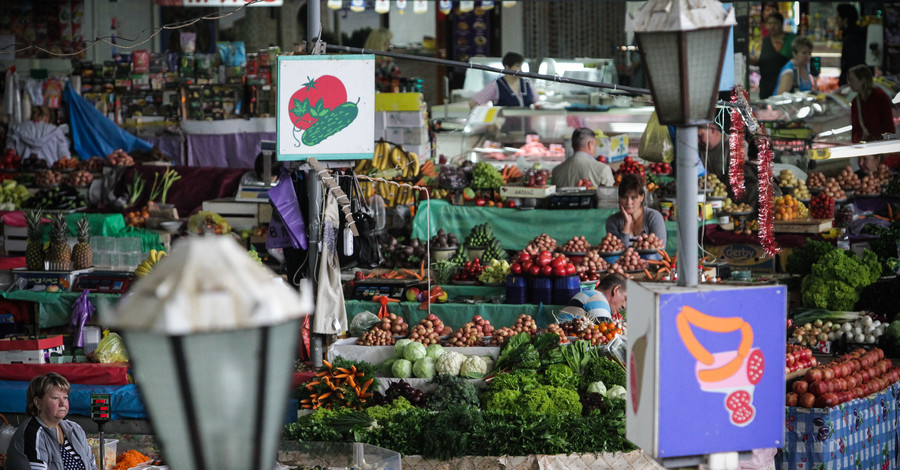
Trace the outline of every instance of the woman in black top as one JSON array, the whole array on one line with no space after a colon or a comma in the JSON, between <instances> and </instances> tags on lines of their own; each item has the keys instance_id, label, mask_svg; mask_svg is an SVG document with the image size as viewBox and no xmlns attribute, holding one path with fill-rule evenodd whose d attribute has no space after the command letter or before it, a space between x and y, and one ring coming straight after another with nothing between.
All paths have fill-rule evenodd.
<instances>
[{"instance_id":1,"label":"woman in black top","mask_svg":"<svg viewBox=\"0 0 900 470\"><path fill-rule=\"evenodd\" d=\"M795 35L789 33L785 33L783 27L784 17L778 12L773 12L765 19L769 34L763 38L759 57L755 61L760 69L759 98L765 99L773 95L778 85L779 72L792 56L792 43Z\"/></svg>"}]
</instances>

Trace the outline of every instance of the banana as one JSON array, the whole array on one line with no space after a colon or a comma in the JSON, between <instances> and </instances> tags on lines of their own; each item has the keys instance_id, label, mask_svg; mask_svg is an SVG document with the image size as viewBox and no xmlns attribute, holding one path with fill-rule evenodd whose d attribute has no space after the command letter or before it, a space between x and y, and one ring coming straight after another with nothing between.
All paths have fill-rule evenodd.
<instances>
[{"instance_id":1,"label":"banana","mask_svg":"<svg viewBox=\"0 0 900 470\"><path fill-rule=\"evenodd\" d=\"M158 251L154 249L150 250L149 259L151 265L154 264L158 261Z\"/></svg>"},{"instance_id":2,"label":"banana","mask_svg":"<svg viewBox=\"0 0 900 470\"><path fill-rule=\"evenodd\" d=\"M371 167L372 161L370 160L359 160L354 169L355 174L366 174Z\"/></svg>"},{"instance_id":3,"label":"banana","mask_svg":"<svg viewBox=\"0 0 900 470\"><path fill-rule=\"evenodd\" d=\"M420 163L418 155L414 153L410 152L406 154L411 164L410 173L409 177L415 177L419 176L420 170Z\"/></svg>"},{"instance_id":4,"label":"banana","mask_svg":"<svg viewBox=\"0 0 900 470\"><path fill-rule=\"evenodd\" d=\"M372 162L372 166L377 170L383 170L387 167L388 161L388 154L390 150L389 144L383 140L380 140L376 146L375 149Z\"/></svg>"},{"instance_id":5,"label":"banana","mask_svg":"<svg viewBox=\"0 0 900 470\"><path fill-rule=\"evenodd\" d=\"M401 147L395 145L391 150L390 155L390 165L393 167L402 169L403 163L405 159L405 153Z\"/></svg>"}]
</instances>

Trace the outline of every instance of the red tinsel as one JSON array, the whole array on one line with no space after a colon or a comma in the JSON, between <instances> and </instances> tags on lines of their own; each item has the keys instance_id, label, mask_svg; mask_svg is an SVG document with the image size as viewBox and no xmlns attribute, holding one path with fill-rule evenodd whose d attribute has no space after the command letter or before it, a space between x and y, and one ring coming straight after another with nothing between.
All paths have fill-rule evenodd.
<instances>
[{"instance_id":1,"label":"red tinsel","mask_svg":"<svg viewBox=\"0 0 900 470\"><path fill-rule=\"evenodd\" d=\"M760 126L760 133L755 140L759 151L758 159L759 163L758 174L759 196L758 214L759 226L759 240L766 253L773 256L780 251L774 238L774 215L772 182L773 174L773 154L769 138L765 133L764 127Z\"/></svg>"},{"instance_id":2,"label":"red tinsel","mask_svg":"<svg viewBox=\"0 0 900 470\"><path fill-rule=\"evenodd\" d=\"M729 139L730 153L730 158L728 176L733 195L736 200L742 199L745 192L745 188L743 167L745 162L744 136L745 124L740 112L736 109L731 110L731 126Z\"/></svg>"}]
</instances>

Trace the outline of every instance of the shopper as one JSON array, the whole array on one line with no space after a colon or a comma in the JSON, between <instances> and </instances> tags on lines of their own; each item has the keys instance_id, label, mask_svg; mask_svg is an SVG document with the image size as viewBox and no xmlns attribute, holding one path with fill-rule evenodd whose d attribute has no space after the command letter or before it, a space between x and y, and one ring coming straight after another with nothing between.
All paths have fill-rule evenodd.
<instances>
[{"instance_id":1,"label":"shopper","mask_svg":"<svg viewBox=\"0 0 900 470\"><path fill-rule=\"evenodd\" d=\"M783 15L775 10L766 17L765 21L769 34L763 37L759 56L750 58L751 64L758 65L760 70L759 99L766 99L773 95L777 85L780 71L791 58L792 45L795 35L784 31L783 25L784 21Z\"/></svg>"},{"instance_id":2,"label":"shopper","mask_svg":"<svg viewBox=\"0 0 900 470\"><path fill-rule=\"evenodd\" d=\"M579 181L588 179L594 187L605 186L613 186L615 182L610 166L597 160L596 156L598 143L595 132L588 128L577 128L573 133L571 141L574 153L561 164L553 168L551 176L553 184L559 187L572 187L577 186Z\"/></svg>"},{"instance_id":3,"label":"shopper","mask_svg":"<svg viewBox=\"0 0 900 470\"><path fill-rule=\"evenodd\" d=\"M492 103L496 106L521 107L529 107L536 102L536 93L531 83L527 79L514 75L503 74L473 96L469 103L471 107ZM521 71L524 60L523 55L513 52L509 52L502 58L502 64L505 69L515 71Z\"/></svg>"},{"instance_id":4,"label":"shopper","mask_svg":"<svg viewBox=\"0 0 900 470\"><path fill-rule=\"evenodd\" d=\"M807 36L800 36L795 38L792 44L792 59L786 63L779 74L777 95L787 92L807 91L816 92L816 87L815 82L810 72L810 62L813 46L812 42Z\"/></svg>"},{"instance_id":5,"label":"shopper","mask_svg":"<svg viewBox=\"0 0 900 470\"><path fill-rule=\"evenodd\" d=\"M839 85L843 85L848 84L848 76L850 69L857 65L865 64L866 50L866 33L865 29L858 25L859 15L857 8L850 4L846 3L838 5L837 10L837 26L842 30L842 41L840 65L841 67L841 73L839 79Z\"/></svg>"},{"instance_id":6,"label":"shopper","mask_svg":"<svg viewBox=\"0 0 900 470\"><path fill-rule=\"evenodd\" d=\"M617 273L611 273L598 282L594 290L588 290L577 293L560 312L557 319L561 323L580 317L584 317L596 322L610 321L613 317L619 317L618 312L626 305L627 295L626 287L627 279L624 275Z\"/></svg>"},{"instance_id":7,"label":"shopper","mask_svg":"<svg viewBox=\"0 0 900 470\"><path fill-rule=\"evenodd\" d=\"M711 173L716 175L720 181L727 182L728 165L730 150L729 145L722 145L727 142L728 136L716 123L709 123L698 127L698 147L700 159L706 169L707 173Z\"/></svg>"},{"instance_id":8,"label":"shopper","mask_svg":"<svg viewBox=\"0 0 900 470\"><path fill-rule=\"evenodd\" d=\"M852 126L851 137L853 144L863 141L882 140L884 134L892 134L896 133L894 121L893 106L891 98L880 88L875 86L871 69L866 64L860 64L851 68L848 73L847 82L852 90L857 93L851 103L851 122Z\"/></svg>"},{"instance_id":9,"label":"shopper","mask_svg":"<svg viewBox=\"0 0 900 470\"><path fill-rule=\"evenodd\" d=\"M631 246L641 234L651 233L660 239L665 247L667 234L663 218L660 212L644 205L645 199L644 188L640 178L633 174L627 174L622 178L618 188L619 204L620 211L610 216L606 222L606 232L614 235L622 241L626 247Z\"/></svg>"},{"instance_id":10,"label":"shopper","mask_svg":"<svg viewBox=\"0 0 900 470\"><path fill-rule=\"evenodd\" d=\"M69 141L66 136L67 126L58 126L49 123L49 111L43 107L35 107L32 112L32 119L11 127L9 133L6 145L6 149L13 149L23 160L33 155L46 161L49 166L64 157L70 157Z\"/></svg>"},{"instance_id":11,"label":"shopper","mask_svg":"<svg viewBox=\"0 0 900 470\"><path fill-rule=\"evenodd\" d=\"M400 69L391 57L382 56L378 56L376 60L375 79L377 92L390 92L394 91L394 81L399 79L402 75ZM393 36L390 30L382 27L371 32L368 36L365 43L364 48L369 50L378 51L388 51L390 47Z\"/></svg>"},{"instance_id":12,"label":"shopper","mask_svg":"<svg viewBox=\"0 0 900 470\"><path fill-rule=\"evenodd\" d=\"M78 424L65 419L69 409L68 397L71 387L68 381L57 373L51 372L32 379L26 393L27 398L26 411L30 417L21 424L14 434L7 453L6 470L97 470L97 465L83 430Z\"/></svg>"},{"instance_id":13,"label":"shopper","mask_svg":"<svg viewBox=\"0 0 900 470\"><path fill-rule=\"evenodd\" d=\"M778 10L777 2L763 2L762 5L761 19L760 24L761 36L765 37L772 33L771 32L767 25L767 21L770 16L774 13L779 13ZM783 16L782 18L782 25L783 23Z\"/></svg>"}]
</instances>

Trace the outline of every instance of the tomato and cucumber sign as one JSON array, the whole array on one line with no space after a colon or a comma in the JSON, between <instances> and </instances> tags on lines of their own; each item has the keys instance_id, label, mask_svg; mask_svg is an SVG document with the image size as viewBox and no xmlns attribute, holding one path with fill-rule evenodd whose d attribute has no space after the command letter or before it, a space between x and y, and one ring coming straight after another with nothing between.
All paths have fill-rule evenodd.
<instances>
[{"instance_id":1,"label":"tomato and cucumber sign","mask_svg":"<svg viewBox=\"0 0 900 470\"><path fill-rule=\"evenodd\" d=\"M322 160L351 160L372 158L374 147L374 55L344 55L336 56L321 55L317 56L278 56L278 75L277 154L279 160L303 160L312 157Z\"/></svg>"},{"instance_id":2,"label":"tomato and cucumber sign","mask_svg":"<svg viewBox=\"0 0 900 470\"><path fill-rule=\"evenodd\" d=\"M643 283L629 283L629 365L628 436L657 432L655 438L635 443L659 459L782 446L784 425L784 362L786 291L783 286L739 287L704 286L697 289L669 289L653 287Z\"/></svg>"}]
</instances>

